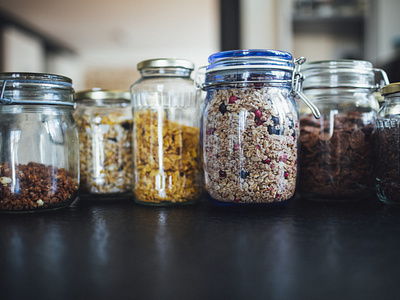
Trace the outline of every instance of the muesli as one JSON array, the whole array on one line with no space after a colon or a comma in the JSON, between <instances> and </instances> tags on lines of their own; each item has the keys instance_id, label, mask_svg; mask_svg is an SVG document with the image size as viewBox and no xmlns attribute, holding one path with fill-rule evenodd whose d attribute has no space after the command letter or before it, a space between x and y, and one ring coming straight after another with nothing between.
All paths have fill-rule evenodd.
<instances>
[{"instance_id":1,"label":"muesli","mask_svg":"<svg viewBox=\"0 0 400 300\"><path fill-rule=\"evenodd\" d=\"M281 202L289 199L293 196L296 184L297 166L298 117L294 102L279 88L265 86L250 84L241 88L214 89L207 107L203 121L203 154L205 189L214 200L233 203L270 203Z\"/></svg>"},{"instance_id":2,"label":"muesli","mask_svg":"<svg viewBox=\"0 0 400 300\"><path fill-rule=\"evenodd\" d=\"M170 121L162 112L147 110L140 110L134 113L135 123L134 131L135 147L134 159L135 165L135 180L134 194L137 201L152 204L178 204L193 203L198 200L201 194L199 160L199 128L184 125L177 122Z\"/></svg>"},{"instance_id":3,"label":"muesli","mask_svg":"<svg viewBox=\"0 0 400 300\"><path fill-rule=\"evenodd\" d=\"M80 180L81 184L80 189L83 193L104 194L123 193L132 191L133 164L132 133L132 116L123 112L111 111L106 115L103 108L102 114L96 113L92 114L90 110L86 111L83 115L75 119L79 130L80 148Z\"/></svg>"}]
</instances>

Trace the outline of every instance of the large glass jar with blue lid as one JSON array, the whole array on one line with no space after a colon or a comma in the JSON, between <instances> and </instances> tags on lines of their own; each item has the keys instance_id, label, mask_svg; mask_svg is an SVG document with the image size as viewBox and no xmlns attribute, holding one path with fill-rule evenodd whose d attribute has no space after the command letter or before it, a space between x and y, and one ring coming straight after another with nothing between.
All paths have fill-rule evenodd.
<instances>
[{"instance_id":1,"label":"large glass jar with blue lid","mask_svg":"<svg viewBox=\"0 0 400 300\"><path fill-rule=\"evenodd\" d=\"M290 53L276 50L237 50L217 53L210 56L208 60L209 64L205 69L205 83L197 83L206 92L206 96L201 127L201 143L204 174L204 186L210 200L217 205L255 207L284 204L294 196L297 176L299 124L298 111L294 97L299 96L308 102L301 92L301 76L298 70L304 59L294 60ZM319 110L311 106L317 116Z\"/></svg>"}]
</instances>

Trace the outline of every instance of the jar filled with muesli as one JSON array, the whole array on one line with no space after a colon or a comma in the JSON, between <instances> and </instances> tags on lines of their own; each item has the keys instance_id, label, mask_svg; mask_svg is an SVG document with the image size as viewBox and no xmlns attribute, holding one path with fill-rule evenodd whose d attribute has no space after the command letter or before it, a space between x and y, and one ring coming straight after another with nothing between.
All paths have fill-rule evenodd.
<instances>
[{"instance_id":1,"label":"jar filled with muesli","mask_svg":"<svg viewBox=\"0 0 400 300\"><path fill-rule=\"evenodd\" d=\"M201 178L199 164L199 139L200 105L201 101L197 94L193 81L190 76L194 66L192 62L181 59L161 59L146 60L139 63L137 67L141 74L141 78L131 86L133 115L134 173L134 194L136 203L152 205L175 205L192 204L199 201L201 194Z\"/></svg>"},{"instance_id":2,"label":"jar filled with muesli","mask_svg":"<svg viewBox=\"0 0 400 300\"><path fill-rule=\"evenodd\" d=\"M307 110L300 105L300 135L301 141L300 160L299 191L302 196L311 200L340 201L365 200L375 196L374 185L375 180L373 171L374 147L373 133L376 127L376 117L379 105L373 94L379 89L378 78L388 81L385 71L374 69L370 62L354 60L335 60L331 61L317 61L305 64L302 70L304 77L303 87L304 93L319 109L322 117L316 121Z\"/></svg>"},{"instance_id":3,"label":"jar filled with muesli","mask_svg":"<svg viewBox=\"0 0 400 300\"><path fill-rule=\"evenodd\" d=\"M68 206L76 197L79 185L79 145L77 128L72 115L74 109L72 80L66 77L52 74L32 73L0 73L0 184L0 212L34 212L57 209Z\"/></svg>"},{"instance_id":4,"label":"jar filled with muesli","mask_svg":"<svg viewBox=\"0 0 400 300\"><path fill-rule=\"evenodd\" d=\"M385 102L378 113L377 119L376 142L376 179L377 195L379 199L385 203L390 204L400 205L400 118L400 82L387 85L382 88L382 94L385 98Z\"/></svg>"},{"instance_id":5,"label":"jar filled with muesli","mask_svg":"<svg viewBox=\"0 0 400 300\"><path fill-rule=\"evenodd\" d=\"M95 88L91 90L76 92L75 99L77 106L74 116L79 131L80 147L80 195L93 195L116 199L124 196L128 196L132 192L133 162L132 137L132 114L130 104L130 92L117 90L103 90Z\"/></svg>"},{"instance_id":6,"label":"jar filled with muesli","mask_svg":"<svg viewBox=\"0 0 400 300\"><path fill-rule=\"evenodd\" d=\"M285 204L294 196L297 176L299 124L298 111L295 97L299 96L306 101L301 92L301 75L298 71L300 65L305 59L294 60L290 53L272 50L236 50L216 53L208 57L209 64L205 70L205 82L199 86L207 92L201 127L201 143L204 174L204 186L210 200L217 205L256 207ZM311 107L318 117L318 112L312 105Z\"/></svg>"}]
</instances>

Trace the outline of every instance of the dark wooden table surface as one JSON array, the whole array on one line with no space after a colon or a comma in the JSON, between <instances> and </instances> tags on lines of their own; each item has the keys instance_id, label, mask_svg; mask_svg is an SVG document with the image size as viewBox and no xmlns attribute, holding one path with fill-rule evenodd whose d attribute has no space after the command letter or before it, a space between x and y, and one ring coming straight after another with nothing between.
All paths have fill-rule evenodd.
<instances>
[{"instance_id":1,"label":"dark wooden table surface","mask_svg":"<svg viewBox=\"0 0 400 300\"><path fill-rule=\"evenodd\" d=\"M77 200L70 208L52 212L20 215L0 214L0 221L0 287L1 299L400 299L400 208L385 206L377 200L360 203L316 203L297 198L288 205L260 211L234 211L213 206L206 200L197 206L177 207L153 207L141 206L130 201L116 201Z\"/></svg>"}]
</instances>

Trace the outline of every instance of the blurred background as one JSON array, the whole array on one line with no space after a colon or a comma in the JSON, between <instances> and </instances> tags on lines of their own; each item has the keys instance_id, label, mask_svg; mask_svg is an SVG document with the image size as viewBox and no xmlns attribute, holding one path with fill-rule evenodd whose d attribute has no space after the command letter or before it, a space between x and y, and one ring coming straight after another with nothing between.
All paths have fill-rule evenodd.
<instances>
[{"instance_id":1,"label":"blurred background","mask_svg":"<svg viewBox=\"0 0 400 300\"><path fill-rule=\"evenodd\" d=\"M378 67L393 69L391 74L400 74L396 61L400 59L400 0L67 0L0 0L0 72L48 72L67 76L73 79L75 90L97 87L105 89L128 89L140 76L135 66L143 59L170 57L190 59L199 67L207 64L207 57L217 51L250 48L277 49L290 52L296 57L305 56L308 61L343 58L368 60ZM391 81L397 81L394 75L389 75Z\"/></svg>"}]
</instances>

